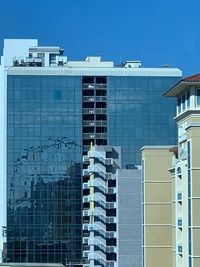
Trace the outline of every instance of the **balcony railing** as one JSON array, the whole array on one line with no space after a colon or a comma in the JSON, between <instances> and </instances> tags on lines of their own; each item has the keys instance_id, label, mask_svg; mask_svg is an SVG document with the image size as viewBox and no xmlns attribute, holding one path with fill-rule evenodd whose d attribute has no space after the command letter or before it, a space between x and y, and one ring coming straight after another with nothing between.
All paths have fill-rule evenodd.
<instances>
[{"instance_id":1,"label":"balcony railing","mask_svg":"<svg viewBox=\"0 0 200 267\"><path fill-rule=\"evenodd\" d=\"M83 121L83 126L90 127L96 126L95 125L95 121Z\"/></svg>"},{"instance_id":2,"label":"balcony railing","mask_svg":"<svg viewBox=\"0 0 200 267\"><path fill-rule=\"evenodd\" d=\"M97 121L83 121L83 126L86 127L95 127L93 126L106 127L107 125L107 121L99 120L101 121L95 120Z\"/></svg>"},{"instance_id":3,"label":"balcony railing","mask_svg":"<svg viewBox=\"0 0 200 267\"><path fill-rule=\"evenodd\" d=\"M107 109L105 108L96 108L96 110L93 108L83 108L83 114L96 114L94 113L99 114L106 114L107 113Z\"/></svg>"},{"instance_id":4,"label":"balcony railing","mask_svg":"<svg viewBox=\"0 0 200 267\"><path fill-rule=\"evenodd\" d=\"M97 97L93 96L83 96L83 101L86 102L95 102L93 101L100 102L107 102L107 97L105 96L95 96Z\"/></svg>"},{"instance_id":5,"label":"balcony railing","mask_svg":"<svg viewBox=\"0 0 200 267\"><path fill-rule=\"evenodd\" d=\"M90 249L91 248L87 245L83 245L83 250L85 251L89 251Z\"/></svg>"},{"instance_id":6,"label":"balcony railing","mask_svg":"<svg viewBox=\"0 0 200 267\"><path fill-rule=\"evenodd\" d=\"M84 155L83 158L83 163L89 163L89 159L87 155Z\"/></svg>"},{"instance_id":7,"label":"balcony railing","mask_svg":"<svg viewBox=\"0 0 200 267\"><path fill-rule=\"evenodd\" d=\"M107 89L107 84L96 84L95 87L96 85L96 89L105 89L103 90Z\"/></svg>"},{"instance_id":8,"label":"balcony railing","mask_svg":"<svg viewBox=\"0 0 200 267\"><path fill-rule=\"evenodd\" d=\"M84 83L83 85L83 89L92 89L90 90L94 89L93 90L96 88L97 89L103 89L103 90L107 89L107 84L103 84L99 83L101 84L95 83L97 84L91 83Z\"/></svg>"},{"instance_id":9,"label":"balcony railing","mask_svg":"<svg viewBox=\"0 0 200 267\"><path fill-rule=\"evenodd\" d=\"M83 85L83 89L95 90L93 89L95 88L94 84L88 83L84 83Z\"/></svg>"},{"instance_id":10,"label":"balcony railing","mask_svg":"<svg viewBox=\"0 0 200 267\"><path fill-rule=\"evenodd\" d=\"M90 202L90 197L88 196L84 196L83 199L83 203L87 203Z\"/></svg>"},{"instance_id":11,"label":"balcony railing","mask_svg":"<svg viewBox=\"0 0 200 267\"><path fill-rule=\"evenodd\" d=\"M106 114L107 113L107 109L105 108L96 108L96 114Z\"/></svg>"},{"instance_id":12,"label":"balcony railing","mask_svg":"<svg viewBox=\"0 0 200 267\"><path fill-rule=\"evenodd\" d=\"M95 97L93 96L83 96L83 101L86 102L94 102L95 101Z\"/></svg>"},{"instance_id":13,"label":"balcony railing","mask_svg":"<svg viewBox=\"0 0 200 267\"><path fill-rule=\"evenodd\" d=\"M88 232L83 232L83 237L89 237L90 235L90 233Z\"/></svg>"},{"instance_id":14,"label":"balcony railing","mask_svg":"<svg viewBox=\"0 0 200 267\"><path fill-rule=\"evenodd\" d=\"M95 114L95 112L94 108L84 108L83 110L83 114Z\"/></svg>"},{"instance_id":15,"label":"balcony railing","mask_svg":"<svg viewBox=\"0 0 200 267\"><path fill-rule=\"evenodd\" d=\"M88 232L88 224L83 224L82 227L83 230L87 230Z\"/></svg>"},{"instance_id":16,"label":"balcony railing","mask_svg":"<svg viewBox=\"0 0 200 267\"><path fill-rule=\"evenodd\" d=\"M89 174L88 170L87 169L83 169L83 176L88 176Z\"/></svg>"},{"instance_id":17,"label":"balcony railing","mask_svg":"<svg viewBox=\"0 0 200 267\"><path fill-rule=\"evenodd\" d=\"M96 126L107 126L107 121L103 121L101 120L102 121L97 121L95 122Z\"/></svg>"},{"instance_id":18,"label":"balcony railing","mask_svg":"<svg viewBox=\"0 0 200 267\"><path fill-rule=\"evenodd\" d=\"M96 100L95 98L96 102L107 102L107 97L105 96L96 96Z\"/></svg>"},{"instance_id":19,"label":"balcony railing","mask_svg":"<svg viewBox=\"0 0 200 267\"><path fill-rule=\"evenodd\" d=\"M86 139L94 139L95 138L95 134L93 133L83 133L83 138Z\"/></svg>"},{"instance_id":20,"label":"balcony railing","mask_svg":"<svg viewBox=\"0 0 200 267\"><path fill-rule=\"evenodd\" d=\"M83 210L83 216L90 216L90 211L88 210Z\"/></svg>"},{"instance_id":21,"label":"balcony railing","mask_svg":"<svg viewBox=\"0 0 200 267\"><path fill-rule=\"evenodd\" d=\"M83 224L89 224L90 220L89 222L89 219L87 219L83 218Z\"/></svg>"},{"instance_id":22,"label":"balcony railing","mask_svg":"<svg viewBox=\"0 0 200 267\"><path fill-rule=\"evenodd\" d=\"M42 66L43 62L43 59L39 57L26 57L24 61L24 59L18 60L13 60L13 66Z\"/></svg>"},{"instance_id":23,"label":"balcony railing","mask_svg":"<svg viewBox=\"0 0 200 267\"><path fill-rule=\"evenodd\" d=\"M83 189L89 189L89 187L88 183L83 183Z\"/></svg>"},{"instance_id":24,"label":"balcony railing","mask_svg":"<svg viewBox=\"0 0 200 267\"><path fill-rule=\"evenodd\" d=\"M107 133L96 133L96 139L107 139Z\"/></svg>"}]
</instances>

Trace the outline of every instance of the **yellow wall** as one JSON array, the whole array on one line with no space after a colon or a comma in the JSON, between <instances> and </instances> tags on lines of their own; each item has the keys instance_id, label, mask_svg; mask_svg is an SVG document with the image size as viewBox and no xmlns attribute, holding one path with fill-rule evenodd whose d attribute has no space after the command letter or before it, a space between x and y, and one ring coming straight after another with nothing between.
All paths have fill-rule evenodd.
<instances>
[{"instance_id":1,"label":"yellow wall","mask_svg":"<svg viewBox=\"0 0 200 267\"><path fill-rule=\"evenodd\" d=\"M158 147L146 148L144 147L142 151L142 157L144 161L144 257L145 267L172 267L172 191L171 176L168 170L171 165L171 154L169 151L169 147L164 147L162 148Z\"/></svg>"}]
</instances>

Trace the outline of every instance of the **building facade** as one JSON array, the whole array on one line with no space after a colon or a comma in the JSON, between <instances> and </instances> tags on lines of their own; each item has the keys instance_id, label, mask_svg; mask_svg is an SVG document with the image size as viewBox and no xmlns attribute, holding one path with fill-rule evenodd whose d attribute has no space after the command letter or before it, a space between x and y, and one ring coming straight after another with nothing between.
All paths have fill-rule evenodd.
<instances>
[{"instance_id":1,"label":"building facade","mask_svg":"<svg viewBox=\"0 0 200 267\"><path fill-rule=\"evenodd\" d=\"M158 266L168 267L172 267L172 252L174 248L173 246L172 229L174 215L172 216L173 212L172 193L172 181L171 176L168 170L171 164L172 153L169 152L170 146L146 146L142 148L142 162L143 172L142 176L143 210L143 267L160 267Z\"/></svg>"},{"instance_id":2,"label":"building facade","mask_svg":"<svg viewBox=\"0 0 200 267\"><path fill-rule=\"evenodd\" d=\"M118 258L117 256L118 267L140 267L142 264L142 212L141 205L142 207L141 188L141 168L135 169L121 169L117 171L117 199L118 207L117 211L118 225Z\"/></svg>"},{"instance_id":3,"label":"building facade","mask_svg":"<svg viewBox=\"0 0 200 267\"><path fill-rule=\"evenodd\" d=\"M168 97L176 97L177 101L177 110L175 119L178 127L178 145L165 150L165 158L164 160L154 147L149 147L149 150L144 148L143 153L144 164L143 166L144 184L151 175L153 171L145 164L149 157L149 162L155 161L155 166L154 170L155 174L160 173L160 176L164 178L168 169L171 179L171 188L169 187L170 183L169 177L167 178L168 182L163 184L159 189L159 194L155 187L152 188L151 197L158 195L167 199L169 208L171 206L171 216L164 217L170 212L170 209L166 212L166 207L158 210L153 219L157 226L161 219L166 223L170 223L169 217L171 220L171 230L165 231L155 237L155 242L159 242L160 238L162 243L168 240L171 247L172 247L171 254L163 255L161 261L163 261L162 266L166 266L181 267L196 267L200 265L200 253L199 249L200 231L200 219L199 215L200 193L199 181L200 169L200 159L199 155L200 143L200 75L198 74L183 79L175 85L168 91L164 95ZM152 242L153 238L148 240L145 231L143 240L144 252L143 250L144 259L143 266L152 266L152 260L148 258L145 252L149 244L148 241ZM148 211L147 206L144 205L144 230L145 225L148 221L147 217ZM144 192L144 203L148 202L145 190ZM150 209L154 209L153 203L149 203ZM159 243L159 247L153 248L157 251L162 248ZM158 262L160 254L157 253L157 255ZM171 164L169 161L171 156ZM160 264L153 266L160 266ZM171 204L170 203L171 196Z\"/></svg>"},{"instance_id":4,"label":"building facade","mask_svg":"<svg viewBox=\"0 0 200 267\"><path fill-rule=\"evenodd\" d=\"M111 267L140 267L142 262L142 243L141 210L141 171L137 169L121 169L121 153L119 147L105 146L93 146L83 159L85 163L89 162L88 168L84 170L90 178L87 182L83 183L84 191L88 191L88 195L83 198L84 205L83 208L83 255L85 263L83 267L92 267L96 266Z\"/></svg>"},{"instance_id":5,"label":"building facade","mask_svg":"<svg viewBox=\"0 0 200 267\"><path fill-rule=\"evenodd\" d=\"M102 61L100 57L89 57L84 61L70 61L63 54L63 50L58 47L44 47L38 46L38 40L5 40L0 70L1 102L1 118L0 137L2 143L0 157L1 170L0 191L3 197L0 203L3 216L0 219L0 223L7 233L1 239L4 261L33 262L64 262L68 260L75 260L82 257L82 155L86 155L91 142L98 145L118 145L122 147L123 160L121 165L140 164L139 148L146 144L161 144L165 139L167 143L174 143L175 133L175 126L171 119L173 115L173 101L166 101L161 95L164 90L179 80L182 74L179 69L165 68L142 68L140 62L126 62L121 66L115 67L113 62ZM169 109L169 115L165 114Z\"/></svg>"},{"instance_id":6,"label":"building facade","mask_svg":"<svg viewBox=\"0 0 200 267\"><path fill-rule=\"evenodd\" d=\"M199 248L200 232L200 219L199 215L200 193L199 181L200 169L200 159L199 155L200 141L200 123L200 75L195 75L181 80L181 81L164 94L165 96L172 97L176 97L177 101L177 110L176 119L178 127L178 157L174 163L175 189L175 209L176 231L175 235L176 245L176 258L175 262L177 267L181 266L192 267L196 267L200 265L200 252Z\"/></svg>"}]
</instances>

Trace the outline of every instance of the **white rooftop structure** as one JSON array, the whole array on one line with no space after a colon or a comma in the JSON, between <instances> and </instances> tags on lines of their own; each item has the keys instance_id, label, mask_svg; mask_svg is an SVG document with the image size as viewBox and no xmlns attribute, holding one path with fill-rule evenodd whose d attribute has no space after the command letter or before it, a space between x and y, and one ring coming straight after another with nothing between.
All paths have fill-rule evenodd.
<instances>
[{"instance_id":1,"label":"white rooftop structure","mask_svg":"<svg viewBox=\"0 0 200 267\"><path fill-rule=\"evenodd\" d=\"M1 58L1 65L5 67L9 67L8 74L17 75L66 75L95 75L118 76L182 76L181 70L177 68L143 68L141 61L127 60L120 66L114 66L114 62L110 61L103 61L100 56L89 56L83 61L72 61L63 55L64 50L57 46L38 46L38 39L4 39L4 48L3 55Z\"/></svg>"}]
</instances>

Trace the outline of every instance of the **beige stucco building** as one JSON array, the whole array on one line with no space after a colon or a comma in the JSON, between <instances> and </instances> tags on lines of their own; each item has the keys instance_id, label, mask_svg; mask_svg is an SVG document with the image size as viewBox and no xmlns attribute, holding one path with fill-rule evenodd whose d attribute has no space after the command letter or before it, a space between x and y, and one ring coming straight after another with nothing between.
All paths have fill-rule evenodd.
<instances>
[{"instance_id":1,"label":"beige stucco building","mask_svg":"<svg viewBox=\"0 0 200 267\"><path fill-rule=\"evenodd\" d=\"M200 75L196 75L183 79L163 95L177 98L177 113L175 118L178 128L178 142L177 147L146 147L142 148L144 189L144 243L144 266L147 267L155 266L200 267ZM159 226L163 229L159 233ZM165 171L168 170L168 175Z\"/></svg>"},{"instance_id":2,"label":"beige stucco building","mask_svg":"<svg viewBox=\"0 0 200 267\"><path fill-rule=\"evenodd\" d=\"M144 244L143 251L143 258L144 266L153 267L172 267L172 194L172 185L171 176L168 170L171 163L171 153L169 152L170 146L147 146L142 148L143 176L143 234L144 238L143 243Z\"/></svg>"}]
</instances>

